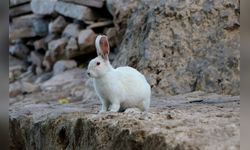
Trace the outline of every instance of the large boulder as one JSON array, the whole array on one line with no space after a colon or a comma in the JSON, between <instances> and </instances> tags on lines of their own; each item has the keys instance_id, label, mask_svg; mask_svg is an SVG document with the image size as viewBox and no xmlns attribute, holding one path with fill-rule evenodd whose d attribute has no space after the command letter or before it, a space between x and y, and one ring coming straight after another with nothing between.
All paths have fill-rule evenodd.
<instances>
[{"instance_id":1,"label":"large boulder","mask_svg":"<svg viewBox=\"0 0 250 150\"><path fill-rule=\"evenodd\" d=\"M228 1L210 1L202 0L197 3L196 1L169 1L165 0L145 1L116 1L108 0L107 3L111 12L114 16L116 27L121 28L126 27L126 31L123 37L119 48L119 52L114 61L115 66L129 65L136 68L140 71L145 74L151 86L156 93L171 95L190 92L191 91L202 90L208 92L212 92L236 95L240 93L240 50L239 52L240 44L239 24L240 10L238 0ZM130 3L125 6L130 6L125 8L124 3ZM124 22L124 19L126 23L120 23L116 21Z\"/></svg>"}]
</instances>

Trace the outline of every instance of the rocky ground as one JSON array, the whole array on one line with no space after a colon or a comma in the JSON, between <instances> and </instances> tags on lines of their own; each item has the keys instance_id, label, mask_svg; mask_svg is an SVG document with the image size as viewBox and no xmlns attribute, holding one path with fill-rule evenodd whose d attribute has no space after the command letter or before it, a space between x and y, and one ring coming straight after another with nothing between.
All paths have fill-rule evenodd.
<instances>
[{"instance_id":1,"label":"rocky ground","mask_svg":"<svg viewBox=\"0 0 250 150\"><path fill-rule=\"evenodd\" d=\"M22 95L10 99L9 117L10 145L10 149L119 149L123 150L134 149L195 149L239 149L240 145L240 100L239 96L229 96L213 94L206 94L203 92L195 92L182 95L168 96L153 95L150 109L147 114L135 109L129 109L122 113L110 113L98 114L100 107L100 103L93 92L93 88L89 79L84 80L85 73L83 69L76 68L55 76L39 86L38 90L30 94ZM83 85L89 85L84 87Z\"/></svg>"}]
</instances>

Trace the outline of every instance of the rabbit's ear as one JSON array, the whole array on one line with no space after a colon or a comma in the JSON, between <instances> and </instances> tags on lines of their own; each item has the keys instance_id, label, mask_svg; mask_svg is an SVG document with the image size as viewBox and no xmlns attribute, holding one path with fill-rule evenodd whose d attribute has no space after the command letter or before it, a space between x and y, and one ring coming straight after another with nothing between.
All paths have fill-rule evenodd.
<instances>
[{"instance_id":1,"label":"rabbit's ear","mask_svg":"<svg viewBox=\"0 0 250 150\"><path fill-rule=\"evenodd\" d=\"M108 58L109 52L110 50L107 36L103 35L98 35L95 42L96 49L97 51L97 55L101 55L103 58L107 60Z\"/></svg>"}]
</instances>

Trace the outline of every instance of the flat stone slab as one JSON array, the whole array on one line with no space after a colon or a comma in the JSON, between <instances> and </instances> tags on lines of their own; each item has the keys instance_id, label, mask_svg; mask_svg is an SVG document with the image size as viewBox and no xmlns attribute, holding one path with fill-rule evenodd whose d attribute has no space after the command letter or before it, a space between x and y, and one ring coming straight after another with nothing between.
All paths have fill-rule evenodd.
<instances>
[{"instance_id":1,"label":"flat stone slab","mask_svg":"<svg viewBox=\"0 0 250 150\"><path fill-rule=\"evenodd\" d=\"M104 4L105 0L58 0L61 1L68 2L77 4L91 7L102 8Z\"/></svg>"},{"instance_id":2,"label":"flat stone slab","mask_svg":"<svg viewBox=\"0 0 250 150\"><path fill-rule=\"evenodd\" d=\"M41 91L27 95L10 99L9 117L10 131L10 148L13 149L98 149L117 149L121 150L134 149L202 149L206 150L213 149L240 149L240 96L225 96L214 94L208 94L201 92L195 92L182 95L163 97L157 95L153 95L150 109L148 113L141 112L136 109L129 109L124 112L118 113L106 113L98 114L100 107L100 103L96 96L86 97L79 100L75 100L71 97L73 88L75 92L78 88L85 86L88 81L83 73L83 79L80 75L73 77L74 84L69 83L52 91ZM58 100L66 97L70 101L65 104L61 104ZM67 74L75 71L69 71L64 73ZM78 68L74 70L79 74ZM83 91L87 91L86 87ZM88 93L94 92L90 90Z\"/></svg>"},{"instance_id":3,"label":"flat stone slab","mask_svg":"<svg viewBox=\"0 0 250 150\"><path fill-rule=\"evenodd\" d=\"M9 6L12 7L22 4L27 3L28 3L32 0L9 0Z\"/></svg>"},{"instance_id":4,"label":"flat stone slab","mask_svg":"<svg viewBox=\"0 0 250 150\"><path fill-rule=\"evenodd\" d=\"M94 13L91 8L89 8L85 6L77 5L78 4L69 3L58 1L57 3L56 1L55 9L58 13L68 17L83 21L92 21L96 19L96 17Z\"/></svg>"}]
</instances>

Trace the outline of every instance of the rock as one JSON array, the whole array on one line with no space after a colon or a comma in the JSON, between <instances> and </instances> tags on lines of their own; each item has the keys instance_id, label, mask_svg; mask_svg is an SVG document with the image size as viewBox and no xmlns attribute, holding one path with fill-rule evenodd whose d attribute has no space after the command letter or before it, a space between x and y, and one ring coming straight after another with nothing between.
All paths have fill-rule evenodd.
<instances>
[{"instance_id":1,"label":"rock","mask_svg":"<svg viewBox=\"0 0 250 150\"><path fill-rule=\"evenodd\" d=\"M43 64L45 66L45 70L48 71L52 68L52 66L56 61L57 60L64 57L64 49L67 43L67 39L65 38L61 38L56 40L51 41L48 45L48 49L49 49L46 53L44 57Z\"/></svg>"},{"instance_id":2,"label":"rock","mask_svg":"<svg viewBox=\"0 0 250 150\"><path fill-rule=\"evenodd\" d=\"M67 42L67 39L65 38L61 38L56 40L51 41L48 45L48 49L51 51L61 51L62 52Z\"/></svg>"},{"instance_id":3,"label":"rock","mask_svg":"<svg viewBox=\"0 0 250 150\"><path fill-rule=\"evenodd\" d=\"M125 110L124 113L131 113L129 114L137 113L141 113L141 110L137 108L129 108Z\"/></svg>"},{"instance_id":4,"label":"rock","mask_svg":"<svg viewBox=\"0 0 250 150\"><path fill-rule=\"evenodd\" d=\"M12 46L10 46L9 51L10 54L24 60L26 59L28 52L29 54L29 50L24 44L20 43L18 43Z\"/></svg>"},{"instance_id":5,"label":"rock","mask_svg":"<svg viewBox=\"0 0 250 150\"><path fill-rule=\"evenodd\" d=\"M19 59L16 58L10 55L9 56L9 82L11 83L15 81L20 78L22 73L27 70L25 63Z\"/></svg>"},{"instance_id":6,"label":"rock","mask_svg":"<svg viewBox=\"0 0 250 150\"><path fill-rule=\"evenodd\" d=\"M42 19L34 19L33 23L33 27L36 34L40 36L43 36L47 35L48 31L48 22L46 20Z\"/></svg>"},{"instance_id":7,"label":"rock","mask_svg":"<svg viewBox=\"0 0 250 150\"><path fill-rule=\"evenodd\" d=\"M107 38L108 36L109 45L111 48L116 47L118 46L119 40L117 38L117 31L115 27L111 27L113 28L108 28L106 32Z\"/></svg>"},{"instance_id":8,"label":"rock","mask_svg":"<svg viewBox=\"0 0 250 150\"><path fill-rule=\"evenodd\" d=\"M23 15L18 17L12 18L11 24L11 28L14 29L26 28L28 27L33 28L33 23L34 19L39 19L40 17L40 16L32 14L27 14L29 15Z\"/></svg>"},{"instance_id":9,"label":"rock","mask_svg":"<svg viewBox=\"0 0 250 150\"><path fill-rule=\"evenodd\" d=\"M110 0L106 0L106 6L108 10L113 17L113 22L116 29L117 33L117 39L119 39L117 44L120 45L121 41L121 39L125 38L123 37L126 31L127 27L128 20L133 12L136 10L140 2L140 1L133 0L125 1ZM153 8L153 5L147 4L144 6L152 6Z\"/></svg>"},{"instance_id":10,"label":"rock","mask_svg":"<svg viewBox=\"0 0 250 150\"><path fill-rule=\"evenodd\" d=\"M239 96L225 96L213 94L204 94L200 96L195 93L191 95L209 101L222 99L224 100L213 104L204 102L190 103L186 100L191 96L185 95L179 95L167 97L153 97L151 108L148 113L143 113L134 109L130 109L125 113L109 113L97 114L100 106L97 99L86 100L83 102L71 102L67 104L58 104L54 102L57 100L57 92L43 92L34 99L34 95L26 95L26 99L20 102L16 102L10 105L9 114L10 149L49 149L51 146L54 149L91 149L95 150L102 149L114 149L118 150L139 149L195 149L240 149L240 111ZM65 78L65 74L61 80L69 78L73 79L71 75Z\"/></svg>"},{"instance_id":11,"label":"rock","mask_svg":"<svg viewBox=\"0 0 250 150\"><path fill-rule=\"evenodd\" d=\"M9 16L11 17L15 17L20 16L26 14L32 13L30 4L28 4L30 3L26 4L14 7L9 9Z\"/></svg>"},{"instance_id":12,"label":"rock","mask_svg":"<svg viewBox=\"0 0 250 150\"><path fill-rule=\"evenodd\" d=\"M77 4L91 7L102 8L104 4L105 0L79 0L81 1L77 0L58 0L61 1L68 2Z\"/></svg>"},{"instance_id":13,"label":"rock","mask_svg":"<svg viewBox=\"0 0 250 150\"><path fill-rule=\"evenodd\" d=\"M11 55L9 55L9 68L15 66L22 65L20 66L25 66L25 65L24 61L21 60Z\"/></svg>"},{"instance_id":14,"label":"rock","mask_svg":"<svg viewBox=\"0 0 250 150\"><path fill-rule=\"evenodd\" d=\"M73 24L68 24L64 30L63 32L63 36L70 37L78 37L80 30L79 29L79 25L77 24L71 23Z\"/></svg>"},{"instance_id":15,"label":"rock","mask_svg":"<svg viewBox=\"0 0 250 150\"><path fill-rule=\"evenodd\" d=\"M25 69L26 69L24 65L20 64L19 64L15 66L11 66L10 65L9 70L12 74L14 79L18 78L21 74L21 73L25 71Z\"/></svg>"},{"instance_id":16,"label":"rock","mask_svg":"<svg viewBox=\"0 0 250 150\"><path fill-rule=\"evenodd\" d=\"M67 24L66 19L65 21L64 17L60 16L58 16L54 21L49 24L49 32L52 33L61 33Z\"/></svg>"},{"instance_id":17,"label":"rock","mask_svg":"<svg viewBox=\"0 0 250 150\"><path fill-rule=\"evenodd\" d=\"M16 29L13 29L10 25L9 32L9 38L11 41L23 38L28 38L35 37L36 35L36 33L33 28L27 27L29 26L25 27Z\"/></svg>"},{"instance_id":18,"label":"rock","mask_svg":"<svg viewBox=\"0 0 250 150\"><path fill-rule=\"evenodd\" d=\"M79 50L77 40L75 38L71 37L69 40L65 49L65 54L67 59L72 58L76 55L77 55L77 54Z\"/></svg>"},{"instance_id":19,"label":"rock","mask_svg":"<svg viewBox=\"0 0 250 150\"><path fill-rule=\"evenodd\" d=\"M38 52L32 51L30 55L30 60L32 64L33 66L34 64L35 69L34 70L36 75L39 74L41 74L43 72L42 67L43 55L39 54Z\"/></svg>"},{"instance_id":20,"label":"rock","mask_svg":"<svg viewBox=\"0 0 250 150\"><path fill-rule=\"evenodd\" d=\"M17 40L21 38L29 38L34 37L41 34L42 31L42 33L45 32L46 34L47 30L46 28L47 23L45 21L39 22L36 20L42 20L42 17L37 15L31 14L27 15L26 15L18 17L13 18L11 23L10 24L10 33L9 37L14 40Z\"/></svg>"},{"instance_id":21,"label":"rock","mask_svg":"<svg viewBox=\"0 0 250 150\"><path fill-rule=\"evenodd\" d=\"M92 21L96 19L96 17L94 13L90 8L83 6L70 3L67 3L59 1L56 4L55 9L58 13L68 17L73 18L79 20L86 21L84 20L88 21Z\"/></svg>"},{"instance_id":22,"label":"rock","mask_svg":"<svg viewBox=\"0 0 250 150\"><path fill-rule=\"evenodd\" d=\"M72 69L56 75L52 77L52 78L45 82L40 86L43 91L53 91L62 90L62 88L72 87L72 85L76 85L77 84L82 83L83 79L82 73L83 71L81 69L77 68L76 69ZM86 75L85 76L86 78Z\"/></svg>"},{"instance_id":23,"label":"rock","mask_svg":"<svg viewBox=\"0 0 250 150\"><path fill-rule=\"evenodd\" d=\"M44 82L48 80L53 76L52 72L47 72L49 73L44 73L42 74L38 77L37 78L34 83L37 84L43 83Z\"/></svg>"},{"instance_id":24,"label":"rock","mask_svg":"<svg viewBox=\"0 0 250 150\"><path fill-rule=\"evenodd\" d=\"M57 0L32 0L31 3L31 8L33 12L33 13L41 15L50 15L54 13L55 13L55 7Z\"/></svg>"},{"instance_id":25,"label":"rock","mask_svg":"<svg viewBox=\"0 0 250 150\"><path fill-rule=\"evenodd\" d=\"M92 51L95 50L94 45L96 44L94 44L96 36L95 32L93 30L89 29L84 29L86 30L82 30L79 34L78 39L78 43L81 53L82 54L86 54L90 52L94 52Z\"/></svg>"},{"instance_id":26,"label":"rock","mask_svg":"<svg viewBox=\"0 0 250 150\"><path fill-rule=\"evenodd\" d=\"M33 70L32 66L29 66L26 72L22 73L19 78L20 78L21 83L24 82L28 82L33 83L35 79L35 77L33 73L32 72L32 68Z\"/></svg>"},{"instance_id":27,"label":"rock","mask_svg":"<svg viewBox=\"0 0 250 150\"><path fill-rule=\"evenodd\" d=\"M47 45L44 38L37 40L33 43L35 50L46 50L47 49Z\"/></svg>"},{"instance_id":28,"label":"rock","mask_svg":"<svg viewBox=\"0 0 250 150\"><path fill-rule=\"evenodd\" d=\"M99 28L102 27L109 26L113 24L113 21L109 20L106 21L98 22L92 24L88 26L87 25L87 29Z\"/></svg>"},{"instance_id":29,"label":"rock","mask_svg":"<svg viewBox=\"0 0 250 150\"><path fill-rule=\"evenodd\" d=\"M127 27L119 48L119 52L113 63L115 67L127 65L135 68L142 72L150 83L153 90L160 94L172 95L199 90L224 94L239 95L240 70L239 67L240 56L239 45L240 38L239 29L237 22L233 29L225 30L224 27L231 21L226 18L239 18L239 13L235 13L239 8L239 1L235 1L236 4L229 8L221 1L216 1L210 2L203 0L199 3L185 2L177 2L167 1L163 4L160 0L152 1L137 1L136 7L134 7L135 1L128 2L116 1L111 0L113 9L115 27L124 29L123 25ZM128 11L124 14L124 6ZM226 14L224 10L230 10ZM125 6L124 3L130 3ZM119 24L119 21L124 22ZM116 30L122 32L122 30ZM107 3L111 2L108 0Z\"/></svg>"},{"instance_id":30,"label":"rock","mask_svg":"<svg viewBox=\"0 0 250 150\"><path fill-rule=\"evenodd\" d=\"M55 34L48 34L44 39L45 43L48 43L54 40L60 38Z\"/></svg>"},{"instance_id":31,"label":"rock","mask_svg":"<svg viewBox=\"0 0 250 150\"><path fill-rule=\"evenodd\" d=\"M21 82L21 87L22 93L30 93L35 92L39 90L39 86L33 84L28 82Z\"/></svg>"},{"instance_id":32,"label":"rock","mask_svg":"<svg viewBox=\"0 0 250 150\"><path fill-rule=\"evenodd\" d=\"M10 70L9 73L9 77L8 75L9 81L9 83L13 83L11 82L15 81L15 78L12 72Z\"/></svg>"},{"instance_id":33,"label":"rock","mask_svg":"<svg viewBox=\"0 0 250 150\"><path fill-rule=\"evenodd\" d=\"M53 74L56 75L61 73L65 71L76 67L77 65L77 63L73 60L60 60L56 62L53 67Z\"/></svg>"},{"instance_id":34,"label":"rock","mask_svg":"<svg viewBox=\"0 0 250 150\"><path fill-rule=\"evenodd\" d=\"M32 0L9 0L9 6L11 7L22 4L30 2Z\"/></svg>"},{"instance_id":35,"label":"rock","mask_svg":"<svg viewBox=\"0 0 250 150\"><path fill-rule=\"evenodd\" d=\"M18 78L22 73L24 70L23 66L19 65L15 66L9 67L9 82L11 82L11 83L17 79L18 79Z\"/></svg>"},{"instance_id":36,"label":"rock","mask_svg":"<svg viewBox=\"0 0 250 150\"><path fill-rule=\"evenodd\" d=\"M9 97L15 97L23 92L21 90L21 85L19 81L16 81L16 82L9 84Z\"/></svg>"}]
</instances>

